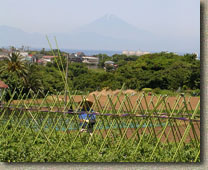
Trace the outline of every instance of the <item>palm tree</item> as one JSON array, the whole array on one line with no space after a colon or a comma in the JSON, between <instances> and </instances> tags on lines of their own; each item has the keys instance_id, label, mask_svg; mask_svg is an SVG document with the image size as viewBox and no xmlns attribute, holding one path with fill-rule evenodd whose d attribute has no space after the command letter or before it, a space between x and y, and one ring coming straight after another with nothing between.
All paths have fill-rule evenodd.
<instances>
[{"instance_id":1,"label":"palm tree","mask_svg":"<svg viewBox=\"0 0 208 170\"><path fill-rule=\"evenodd\" d=\"M27 89L30 89L34 91L34 92L38 92L38 90L43 90L43 86L42 82L40 78L40 76L37 71L38 69L38 67L36 65L32 64L28 64L28 73L26 81L27 80L26 84L27 83L25 86Z\"/></svg>"},{"instance_id":2,"label":"palm tree","mask_svg":"<svg viewBox=\"0 0 208 170\"><path fill-rule=\"evenodd\" d=\"M5 60L4 65L1 67L0 72L1 73L5 71L9 72L7 73L13 72L11 73L16 73L18 77L22 78L25 83L26 83L26 79L28 72L27 68L25 64L25 61L23 61L23 56L19 55L21 54L19 53L12 52L12 53L8 55L8 56Z\"/></svg>"}]
</instances>

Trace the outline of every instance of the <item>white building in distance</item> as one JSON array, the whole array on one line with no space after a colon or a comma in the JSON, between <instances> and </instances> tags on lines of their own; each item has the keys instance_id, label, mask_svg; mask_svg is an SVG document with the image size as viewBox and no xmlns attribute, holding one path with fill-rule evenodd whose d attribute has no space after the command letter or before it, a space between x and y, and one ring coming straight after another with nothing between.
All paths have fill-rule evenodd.
<instances>
[{"instance_id":1,"label":"white building in distance","mask_svg":"<svg viewBox=\"0 0 208 170\"><path fill-rule=\"evenodd\" d=\"M137 51L132 51L124 50L126 51L122 51L122 54L129 56L132 55L140 56L146 54L150 54L150 52L144 52L139 50Z\"/></svg>"},{"instance_id":2,"label":"white building in distance","mask_svg":"<svg viewBox=\"0 0 208 170\"><path fill-rule=\"evenodd\" d=\"M99 58L90 56L84 56L82 57L83 61L81 62L88 64L92 64L97 65L99 62Z\"/></svg>"}]
</instances>

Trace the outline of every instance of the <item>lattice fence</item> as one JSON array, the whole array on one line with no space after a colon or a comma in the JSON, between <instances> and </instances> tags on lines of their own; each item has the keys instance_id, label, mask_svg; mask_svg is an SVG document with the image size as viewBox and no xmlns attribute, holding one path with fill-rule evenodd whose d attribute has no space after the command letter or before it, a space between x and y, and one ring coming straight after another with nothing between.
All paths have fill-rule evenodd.
<instances>
[{"instance_id":1,"label":"lattice fence","mask_svg":"<svg viewBox=\"0 0 208 170\"><path fill-rule=\"evenodd\" d=\"M146 96L145 94L135 95L128 95L120 93L118 95L96 96L86 96L68 95L66 103L61 93L51 96L47 93L43 99L37 99L38 94L33 94L31 90L28 94L18 94L18 100L13 100L14 93L11 97L10 101L2 103L0 110L0 157L1 161L12 162L77 162L86 162L90 161L97 162L177 162L200 162L200 97L188 97L181 95L176 97L162 96ZM81 104L77 101L84 101L87 98L94 103L86 114L96 116L96 122L91 133L87 132L81 132L80 120L79 115L84 114L80 109ZM28 95L33 97L29 99Z\"/></svg>"}]
</instances>

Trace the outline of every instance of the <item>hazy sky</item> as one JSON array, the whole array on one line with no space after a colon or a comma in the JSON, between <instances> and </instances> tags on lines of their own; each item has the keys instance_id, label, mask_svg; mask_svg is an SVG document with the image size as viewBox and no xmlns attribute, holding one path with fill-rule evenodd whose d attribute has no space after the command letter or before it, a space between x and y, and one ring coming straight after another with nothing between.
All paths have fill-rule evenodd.
<instances>
[{"instance_id":1,"label":"hazy sky","mask_svg":"<svg viewBox=\"0 0 208 170\"><path fill-rule=\"evenodd\" d=\"M167 34L169 33L178 35L199 36L200 34L200 0L17 0L1 0L0 13L0 25L6 25L20 28L27 32L38 32L42 33L65 32L75 29L80 26L87 24L107 14L113 14L133 25L139 28L149 30L158 34Z\"/></svg>"}]
</instances>

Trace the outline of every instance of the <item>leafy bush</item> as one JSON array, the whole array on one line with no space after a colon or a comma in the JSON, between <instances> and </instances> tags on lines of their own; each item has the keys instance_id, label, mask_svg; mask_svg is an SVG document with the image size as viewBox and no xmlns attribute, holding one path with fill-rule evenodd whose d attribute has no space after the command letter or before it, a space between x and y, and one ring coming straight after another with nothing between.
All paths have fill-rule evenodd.
<instances>
[{"instance_id":1,"label":"leafy bush","mask_svg":"<svg viewBox=\"0 0 208 170\"><path fill-rule=\"evenodd\" d=\"M146 93L151 92L153 90L150 88L143 88L142 91Z\"/></svg>"},{"instance_id":2,"label":"leafy bush","mask_svg":"<svg viewBox=\"0 0 208 170\"><path fill-rule=\"evenodd\" d=\"M155 88L154 90L153 88L153 93L158 94L160 94L161 90L160 88Z\"/></svg>"},{"instance_id":3,"label":"leafy bush","mask_svg":"<svg viewBox=\"0 0 208 170\"><path fill-rule=\"evenodd\" d=\"M86 148L90 135L87 133L83 133L77 139L76 133L70 132L70 135L66 138L61 140L58 146L57 144L64 132L58 131L50 136L50 141L52 145L49 144L44 136L40 134L34 143L34 139L38 132L27 131L23 138L21 130L26 129L22 127L17 130L11 139L8 134L12 134L13 129L7 129L0 137L0 161L3 162L173 162L193 162L199 150L190 143L186 143L179 151L179 154L174 161L172 158L175 153L177 147L174 143L166 144L161 143L159 147L156 151L152 160L151 161L150 157L157 141L153 140L147 144L148 136L144 136L143 141L137 151L138 152L134 152L138 144L138 140L130 141L126 142L125 139L121 145L118 151L116 143L121 139L119 137L113 141L109 138L108 138L100 151L99 150L102 143L103 139L100 135L96 135L93 140L91 144ZM47 136L50 134L45 131L45 135ZM197 162L200 162L200 157L198 157ZM72 141L74 144L72 146ZM74 138L76 141L74 142Z\"/></svg>"},{"instance_id":4,"label":"leafy bush","mask_svg":"<svg viewBox=\"0 0 208 170\"><path fill-rule=\"evenodd\" d=\"M160 90L159 94L163 95L174 96L178 95L179 93L169 90Z\"/></svg>"}]
</instances>

